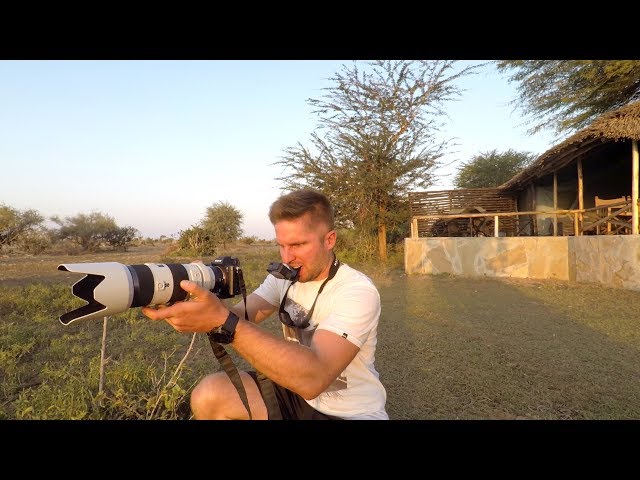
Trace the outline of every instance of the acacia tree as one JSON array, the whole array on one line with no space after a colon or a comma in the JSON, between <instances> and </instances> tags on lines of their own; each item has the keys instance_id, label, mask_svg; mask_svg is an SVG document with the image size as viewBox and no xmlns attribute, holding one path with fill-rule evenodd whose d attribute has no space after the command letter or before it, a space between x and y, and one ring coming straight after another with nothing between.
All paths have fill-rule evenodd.
<instances>
[{"instance_id":1,"label":"acacia tree","mask_svg":"<svg viewBox=\"0 0 640 480\"><path fill-rule=\"evenodd\" d=\"M9 246L17 241L24 236L32 233L40 227L44 219L40 213L32 209L22 211L0 203L0 249L5 245Z\"/></svg>"},{"instance_id":2,"label":"acacia tree","mask_svg":"<svg viewBox=\"0 0 640 480\"><path fill-rule=\"evenodd\" d=\"M184 255L185 253L189 255L214 255L216 250L216 243L211 236L210 233L200 226L196 225L192 225L191 227L180 232L178 242L179 249L177 253Z\"/></svg>"},{"instance_id":3,"label":"acacia tree","mask_svg":"<svg viewBox=\"0 0 640 480\"><path fill-rule=\"evenodd\" d=\"M81 246L83 250L92 251L96 250L104 239L107 232L114 230L118 228L114 219L110 216L100 212L93 212L89 214L81 213L71 217L67 217L63 220L56 216L50 219L59 226L55 236L62 240L67 239L76 243Z\"/></svg>"},{"instance_id":4,"label":"acacia tree","mask_svg":"<svg viewBox=\"0 0 640 480\"><path fill-rule=\"evenodd\" d=\"M468 162L463 162L456 174L454 184L456 188L482 188L497 187L513 177L532 162L537 156L529 152L520 152L510 149L505 152L501 153L495 149L487 152L482 152L474 156Z\"/></svg>"},{"instance_id":5,"label":"acacia tree","mask_svg":"<svg viewBox=\"0 0 640 480\"><path fill-rule=\"evenodd\" d=\"M510 82L517 82L518 98L511 102L526 115L531 116L527 123L533 125L529 130L530 135L547 128L555 131L558 135L575 131L585 127L602 114L632 101L640 100L640 61L636 60L502 60L496 62L496 69L501 73L512 72L508 78Z\"/></svg>"},{"instance_id":6,"label":"acacia tree","mask_svg":"<svg viewBox=\"0 0 640 480\"><path fill-rule=\"evenodd\" d=\"M454 82L462 76L471 73L476 67L467 67L454 72L454 61L401 61L367 61L368 68L360 70L355 62L350 66L343 65L341 70L330 79L334 84L322 98L307 100L319 117L319 129L311 135L312 150L300 144L285 149L285 155L275 163L283 166L284 174L276 180L283 182L283 190L291 190L306 186L321 190L331 198L336 209L336 217L339 224L377 232L379 259L387 261L387 227L392 217L390 209L398 197L405 197L411 188L428 188L434 181L434 173L449 141L438 141L436 136L442 125L439 120L445 113L442 107L445 102L458 96L461 92Z\"/></svg>"},{"instance_id":7,"label":"acacia tree","mask_svg":"<svg viewBox=\"0 0 640 480\"><path fill-rule=\"evenodd\" d=\"M232 205L226 202L220 201L207 208L206 215L201 224L203 229L210 234L213 240L217 243L222 243L225 249L228 242L236 241L242 233L241 226L243 218L243 214L236 208Z\"/></svg>"},{"instance_id":8,"label":"acacia tree","mask_svg":"<svg viewBox=\"0 0 640 480\"><path fill-rule=\"evenodd\" d=\"M139 235L139 231L135 227L129 226L119 227L106 231L103 236L105 241L115 249L113 250L121 250L126 252L128 247Z\"/></svg>"}]
</instances>

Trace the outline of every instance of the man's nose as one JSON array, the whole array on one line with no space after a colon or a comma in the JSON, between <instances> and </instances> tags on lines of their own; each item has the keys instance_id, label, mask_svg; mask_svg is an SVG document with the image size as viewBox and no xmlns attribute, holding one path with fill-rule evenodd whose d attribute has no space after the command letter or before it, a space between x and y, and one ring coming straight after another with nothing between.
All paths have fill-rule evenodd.
<instances>
[{"instance_id":1,"label":"man's nose","mask_svg":"<svg viewBox=\"0 0 640 480\"><path fill-rule=\"evenodd\" d=\"M283 262L288 264L294 260L295 256L292 249L287 247L283 247L281 251L281 254Z\"/></svg>"}]
</instances>

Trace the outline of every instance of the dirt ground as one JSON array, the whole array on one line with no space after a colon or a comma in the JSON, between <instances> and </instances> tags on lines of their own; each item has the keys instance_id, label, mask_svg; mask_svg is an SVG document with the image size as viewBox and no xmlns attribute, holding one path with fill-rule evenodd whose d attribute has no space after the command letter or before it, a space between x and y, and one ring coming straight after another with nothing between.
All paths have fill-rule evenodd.
<instances>
[{"instance_id":1,"label":"dirt ground","mask_svg":"<svg viewBox=\"0 0 640 480\"><path fill-rule=\"evenodd\" d=\"M134 264L158 261L166 249L166 246L158 245L156 246L148 246L134 247L125 252L118 252L108 251L75 255L68 255L64 254L58 255L47 254L43 255L32 255L0 253L0 281L4 285L22 285L38 281L44 282L55 281L73 281L82 278L77 274L57 270L58 265L68 263L99 262L117 261L121 263Z\"/></svg>"}]
</instances>

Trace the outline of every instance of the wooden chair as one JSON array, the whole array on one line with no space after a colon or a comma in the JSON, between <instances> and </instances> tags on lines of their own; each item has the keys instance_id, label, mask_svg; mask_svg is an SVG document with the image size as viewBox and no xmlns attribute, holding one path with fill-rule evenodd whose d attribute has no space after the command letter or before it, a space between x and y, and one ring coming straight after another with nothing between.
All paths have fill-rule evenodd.
<instances>
[{"instance_id":1,"label":"wooden chair","mask_svg":"<svg viewBox=\"0 0 640 480\"><path fill-rule=\"evenodd\" d=\"M628 197L622 197L610 199L605 199L595 196L595 207L597 208L602 207L598 211L598 216L602 218L607 218L607 222L597 227L597 234L600 234L602 226L602 234L612 235L612 224L618 227L614 233L627 230L626 222L612 213L624 207L629 201ZM631 214L626 212L621 212L619 215L623 217L627 217Z\"/></svg>"}]
</instances>

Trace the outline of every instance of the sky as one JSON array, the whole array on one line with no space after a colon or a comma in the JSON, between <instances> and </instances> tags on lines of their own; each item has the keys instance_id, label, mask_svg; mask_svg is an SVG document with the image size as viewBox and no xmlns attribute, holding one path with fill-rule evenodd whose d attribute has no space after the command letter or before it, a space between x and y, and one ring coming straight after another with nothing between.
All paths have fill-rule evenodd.
<instances>
[{"instance_id":1,"label":"sky","mask_svg":"<svg viewBox=\"0 0 640 480\"><path fill-rule=\"evenodd\" d=\"M348 60L0 60L0 203L19 210L35 209L44 217L67 217L98 212L111 216L118 226L134 226L143 237L179 237L179 233L204 219L207 208L221 202L229 203L243 214L243 236L274 239L274 230L267 217L270 204L282 193L277 178L285 173L277 163L287 147L311 146L310 139L319 122L307 100L322 97L333 83L329 80L344 65L352 65ZM516 87L490 65L477 74L460 80L464 95L446 105L448 119L438 138L455 140L456 145L442 160L449 165L436 173L441 177L431 190L450 189L459 164L482 152L514 150L542 154L558 142L550 132L528 136L526 124L511 102L516 99Z\"/></svg>"}]
</instances>

